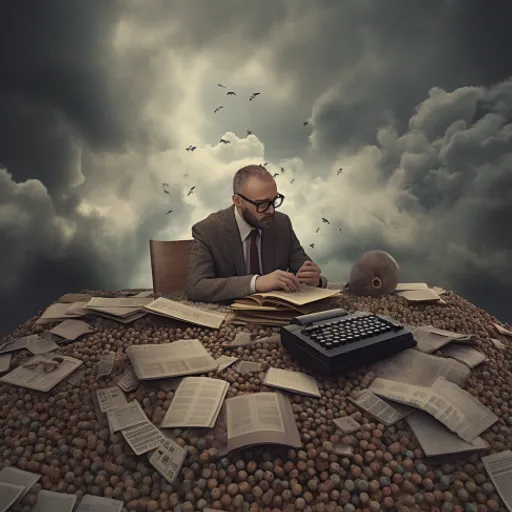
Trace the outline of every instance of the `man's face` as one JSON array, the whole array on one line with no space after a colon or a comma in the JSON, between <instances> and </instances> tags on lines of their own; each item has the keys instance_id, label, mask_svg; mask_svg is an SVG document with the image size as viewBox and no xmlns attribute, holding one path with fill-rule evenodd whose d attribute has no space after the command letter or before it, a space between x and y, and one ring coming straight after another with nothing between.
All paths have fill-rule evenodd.
<instances>
[{"instance_id":1,"label":"man's face","mask_svg":"<svg viewBox=\"0 0 512 512\"><path fill-rule=\"evenodd\" d=\"M258 178L250 178L246 183L242 194L249 199L256 202L266 200L272 201L278 193L276 183L274 179L263 180ZM261 213L257 211L257 206L254 205L237 196L241 201L241 215L248 224L259 229L266 229L273 226L275 210L272 204L266 211Z\"/></svg>"}]
</instances>

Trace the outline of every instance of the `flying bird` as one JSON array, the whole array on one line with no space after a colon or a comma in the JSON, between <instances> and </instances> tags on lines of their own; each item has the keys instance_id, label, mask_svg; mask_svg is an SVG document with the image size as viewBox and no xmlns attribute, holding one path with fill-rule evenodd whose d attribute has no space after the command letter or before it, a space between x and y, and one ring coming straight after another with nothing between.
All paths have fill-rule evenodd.
<instances>
[{"instance_id":1,"label":"flying bird","mask_svg":"<svg viewBox=\"0 0 512 512\"><path fill-rule=\"evenodd\" d=\"M309 123L309 121L304 121L303 124L303 126L307 126Z\"/></svg>"},{"instance_id":2,"label":"flying bird","mask_svg":"<svg viewBox=\"0 0 512 512\"><path fill-rule=\"evenodd\" d=\"M163 192L167 194L169 194L169 191L164 189L163 188Z\"/></svg>"},{"instance_id":3,"label":"flying bird","mask_svg":"<svg viewBox=\"0 0 512 512\"><path fill-rule=\"evenodd\" d=\"M285 169L282 167L280 167L281 173L285 173Z\"/></svg>"},{"instance_id":4,"label":"flying bird","mask_svg":"<svg viewBox=\"0 0 512 512\"><path fill-rule=\"evenodd\" d=\"M315 244L313 243L309 245L311 246L310 247L313 249L314 249Z\"/></svg>"},{"instance_id":5,"label":"flying bird","mask_svg":"<svg viewBox=\"0 0 512 512\"><path fill-rule=\"evenodd\" d=\"M337 173L338 176L341 172L342 174L343 169L341 168L340 167Z\"/></svg>"},{"instance_id":6,"label":"flying bird","mask_svg":"<svg viewBox=\"0 0 512 512\"><path fill-rule=\"evenodd\" d=\"M268 162L264 162L263 164L259 164L260 167L264 167L268 165Z\"/></svg>"},{"instance_id":7,"label":"flying bird","mask_svg":"<svg viewBox=\"0 0 512 512\"><path fill-rule=\"evenodd\" d=\"M290 183L292 184L294 182L294 178L293 178Z\"/></svg>"},{"instance_id":8,"label":"flying bird","mask_svg":"<svg viewBox=\"0 0 512 512\"><path fill-rule=\"evenodd\" d=\"M184 176L184 178L189 176L188 175L187 173L185 174L184 174L183 178Z\"/></svg>"},{"instance_id":9,"label":"flying bird","mask_svg":"<svg viewBox=\"0 0 512 512\"><path fill-rule=\"evenodd\" d=\"M190 145L186 148L184 148L188 151L193 151L198 147L191 145Z\"/></svg>"},{"instance_id":10,"label":"flying bird","mask_svg":"<svg viewBox=\"0 0 512 512\"><path fill-rule=\"evenodd\" d=\"M235 95L236 97L236 93L232 91L230 91L225 94L227 95Z\"/></svg>"},{"instance_id":11,"label":"flying bird","mask_svg":"<svg viewBox=\"0 0 512 512\"><path fill-rule=\"evenodd\" d=\"M169 184L165 182L161 184L163 185L161 186L165 187L169 187Z\"/></svg>"},{"instance_id":12,"label":"flying bird","mask_svg":"<svg viewBox=\"0 0 512 512\"><path fill-rule=\"evenodd\" d=\"M192 186L187 195L188 196L190 196L193 192L195 188L195 186Z\"/></svg>"},{"instance_id":13,"label":"flying bird","mask_svg":"<svg viewBox=\"0 0 512 512\"><path fill-rule=\"evenodd\" d=\"M246 131L247 135L247 136L252 135L252 131L248 130Z\"/></svg>"},{"instance_id":14,"label":"flying bird","mask_svg":"<svg viewBox=\"0 0 512 512\"><path fill-rule=\"evenodd\" d=\"M255 97L259 95L261 93L254 93L250 96L249 101L252 101Z\"/></svg>"},{"instance_id":15,"label":"flying bird","mask_svg":"<svg viewBox=\"0 0 512 512\"><path fill-rule=\"evenodd\" d=\"M171 213L174 211L172 210L168 210L170 211L166 212L166 215Z\"/></svg>"},{"instance_id":16,"label":"flying bird","mask_svg":"<svg viewBox=\"0 0 512 512\"><path fill-rule=\"evenodd\" d=\"M339 228L338 230L341 234L342 232L342 228Z\"/></svg>"},{"instance_id":17,"label":"flying bird","mask_svg":"<svg viewBox=\"0 0 512 512\"><path fill-rule=\"evenodd\" d=\"M274 173L273 176L274 178L280 175L278 174L280 173Z\"/></svg>"},{"instance_id":18,"label":"flying bird","mask_svg":"<svg viewBox=\"0 0 512 512\"><path fill-rule=\"evenodd\" d=\"M318 228L317 226L316 233L318 233L320 229L319 226Z\"/></svg>"},{"instance_id":19,"label":"flying bird","mask_svg":"<svg viewBox=\"0 0 512 512\"><path fill-rule=\"evenodd\" d=\"M220 109L224 108L223 106L219 106L214 109L214 113L217 113Z\"/></svg>"},{"instance_id":20,"label":"flying bird","mask_svg":"<svg viewBox=\"0 0 512 512\"><path fill-rule=\"evenodd\" d=\"M329 220L325 218L322 217L322 221L325 223L326 223L330 224Z\"/></svg>"},{"instance_id":21,"label":"flying bird","mask_svg":"<svg viewBox=\"0 0 512 512\"><path fill-rule=\"evenodd\" d=\"M226 88L226 86L221 84L218 84L218 87L225 88Z\"/></svg>"},{"instance_id":22,"label":"flying bird","mask_svg":"<svg viewBox=\"0 0 512 512\"><path fill-rule=\"evenodd\" d=\"M222 137L219 142L220 143L229 144L230 142L230 141L223 139Z\"/></svg>"}]
</instances>

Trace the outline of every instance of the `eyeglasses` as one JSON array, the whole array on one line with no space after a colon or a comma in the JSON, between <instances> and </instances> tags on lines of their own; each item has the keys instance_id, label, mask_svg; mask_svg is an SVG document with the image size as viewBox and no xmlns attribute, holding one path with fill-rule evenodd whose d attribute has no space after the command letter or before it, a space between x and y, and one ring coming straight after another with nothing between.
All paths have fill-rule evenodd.
<instances>
[{"instance_id":1,"label":"eyeglasses","mask_svg":"<svg viewBox=\"0 0 512 512\"><path fill-rule=\"evenodd\" d=\"M23 367L33 370L37 369L41 364L45 373L50 373L57 369L58 366L64 363L64 359L61 357L45 357L38 359L40 360L31 363L31 362L24 364Z\"/></svg>"},{"instance_id":2,"label":"eyeglasses","mask_svg":"<svg viewBox=\"0 0 512 512\"><path fill-rule=\"evenodd\" d=\"M262 213L266 211L272 204L274 208L278 208L283 202L285 197L279 193L273 200L255 201L249 199L243 195L238 193L237 195L241 197L250 203L257 207L257 212Z\"/></svg>"}]
</instances>

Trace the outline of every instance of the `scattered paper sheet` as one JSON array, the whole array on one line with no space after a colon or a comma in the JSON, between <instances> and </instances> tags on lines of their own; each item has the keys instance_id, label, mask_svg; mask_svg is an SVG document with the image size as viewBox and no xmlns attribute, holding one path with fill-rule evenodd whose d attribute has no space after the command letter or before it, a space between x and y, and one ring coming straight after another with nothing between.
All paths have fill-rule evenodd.
<instances>
[{"instance_id":1,"label":"scattered paper sheet","mask_svg":"<svg viewBox=\"0 0 512 512\"><path fill-rule=\"evenodd\" d=\"M139 382L134 373L132 369L128 369L117 382L116 385L124 391L129 392L133 391L138 388Z\"/></svg>"},{"instance_id":2,"label":"scattered paper sheet","mask_svg":"<svg viewBox=\"0 0 512 512\"><path fill-rule=\"evenodd\" d=\"M87 315L91 313L86 307L87 302L75 302L71 303L66 311L66 316L73 317L82 317Z\"/></svg>"},{"instance_id":3,"label":"scattered paper sheet","mask_svg":"<svg viewBox=\"0 0 512 512\"><path fill-rule=\"evenodd\" d=\"M504 327L503 327L496 323L493 323L493 325L499 334L501 334L507 336L512 337L512 331L509 330Z\"/></svg>"},{"instance_id":4,"label":"scattered paper sheet","mask_svg":"<svg viewBox=\"0 0 512 512\"><path fill-rule=\"evenodd\" d=\"M429 325L413 328L412 334L417 344L416 349L425 353L431 354L451 343L472 343L477 339L471 335L465 335L436 328Z\"/></svg>"},{"instance_id":5,"label":"scattered paper sheet","mask_svg":"<svg viewBox=\"0 0 512 512\"><path fill-rule=\"evenodd\" d=\"M134 400L126 405L125 405L107 412L107 418L112 428L113 432L115 432L137 425L146 421L147 417L137 400Z\"/></svg>"},{"instance_id":6,"label":"scattered paper sheet","mask_svg":"<svg viewBox=\"0 0 512 512\"><path fill-rule=\"evenodd\" d=\"M20 498L22 494L25 490L25 486L3 482L0 482L0 512L7 512L14 503Z\"/></svg>"},{"instance_id":7,"label":"scattered paper sheet","mask_svg":"<svg viewBox=\"0 0 512 512\"><path fill-rule=\"evenodd\" d=\"M490 455L482 458L482 461L486 470L498 493L507 508L512 511L512 451L507 450L502 452Z\"/></svg>"},{"instance_id":8,"label":"scattered paper sheet","mask_svg":"<svg viewBox=\"0 0 512 512\"><path fill-rule=\"evenodd\" d=\"M87 323L81 320L67 319L62 322L49 331L51 333L59 336L67 340L75 340L82 335L88 333L93 332L92 327Z\"/></svg>"},{"instance_id":9,"label":"scattered paper sheet","mask_svg":"<svg viewBox=\"0 0 512 512\"><path fill-rule=\"evenodd\" d=\"M337 428L341 430L344 435L352 433L357 431L361 429L361 424L355 420L352 416L345 416L347 417L342 417L334 419L333 418L333 422Z\"/></svg>"},{"instance_id":10,"label":"scattered paper sheet","mask_svg":"<svg viewBox=\"0 0 512 512\"><path fill-rule=\"evenodd\" d=\"M124 502L122 501L107 498L90 495L85 495L76 510L76 512L121 512L124 506Z\"/></svg>"},{"instance_id":11,"label":"scattered paper sheet","mask_svg":"<svg viewBox=\"0 0 512 512\"><path fill-rule=\"evenodd\" d=\"M77 498L77 496L73 494L66 494L42 489L38 492L36 503L32 509L32 512L72 512Z\"/></svg>"},{"instance_id":12,"label":"scattered paper sheet","mask_svg":"<svg viewBox=\"0 0 512 512\"><path fill-rule=\"evenodd\" d=\"M267 386L286 390L291 392L308 396L321 397L316 380L312 377L301 372L292 371L274 368L269 368L262 383Z\"/></svg>"},{"instance_id":13,"label":"scattered paper sheet","mask_svg":"<svg viewBox=\"0 0 512 512\"><path fill-rule=\"evenodd\" d=\"M183 448L173 440L169 438L165 440L149 458L150 463L169 483L173 483L181 468L185 459L186 453L185 449Z\"/></svg>"},{"instance_id":14,"label":"scattered paper sheet","mask_svg":"<svg viewBox=\"0 0 512 512\"><path fill-rule=\"evenodd\" d=\"M429 288L428 284L423 282L410 282L406 283L398 283L396 287L395 292L398 292L414 290L424 290Z\"/></svg>"},{"instance_id":15,"label":"scattered paper sheet","mask_svg":"<svg viewBox=\"0 0 512 512\"><path fill-rule=\"evenodd\" d=\"M57 303L50 305L36 321L35 324L36 325L51 323L57 320L62 320L66 319L66 313L70 305L69 303Z\"/></svg>"},{"instance_id":16,"label":"scattered paper sheet","mask_svg":"<svg viewBox=\"0 0 512 512\"><path fill-rule=\"evenodd\" d=\"M5 483L18 485L25 487L19 498L21 500L38 481L41 477L41 475L30 472L13 467L9 466L5 466L0 472L0 482Z\"/></svg>"},{"instance_id":17,"label":"scattered paper sheet","mask_svg":"<svg viewBox=\"0 0 512 512\"><path fill-rule=\"evenodd\" d=\"M188 377L183 379L175 394L170 406L166 413L160 426L161 428L194 427L212 428L216 421L225 397L229 388L229 383L222 380L203 377Z\"/></svg>"},{"instance_id":18,"label":"scattered paper sheet","mask_svg":"<svg viewBox=\"0 0 512 512\"><path fill-rule=\"evenodd\" d=\"M447 292L444 288L436 286L433 286L432 288L438 295L442 295L447 293Z\"/></svg>"},{"instance_id":19,"label":"scattered paper sheet","mask_svg":"<svg viewBox=\"0 0 512 512\"><path fill-rule=\"evenodd\" d=\"M0 373L4 372L9 370L12 357L12 353L8 353L6 354L0 355Z\"/></svg>"},{"instance_id":20,"label":"scattered paper sheet","mask_svg":"<svg viewBox=\"0 0 512 512\"><path fill-rule=\"evenodd\" d=\"M220 346L227 348L235 348L243 346L252 346L261 343L281 343L281 339L280 334L276 334L269 336L256 339L247 340L247 337L240 339L236 339L230 343L225 343Z\"/></svg>"},{"instance_id":21,"label":"scattered paper sheet","mask_svg":"<svg viewBox=\"0 0 512 512\"><path fill-rule=\"evenodd\" d=\"M460 438L459 436L448 429L441 423L429 414L422 411L416 411L405 419L406 420L418 441L423 451L427 457L436 457L441 455L465 453L489 448L489 445L480 437L475 438L473 442L469 443Z\"/></svg>"},{"instance_id":22,"label":"scattered paper sheet","mask_svg":"<svg viewBox=\"0 0 512 512\"><path fill-rule=\"evenodd\" d=\"M140 455L159 447L167 438L162 433L146 416L146 421L135 426L120 431L136 455Z\"/></svg>"},{"instance_id":23,"label":"scattered paper sheet","mask_svg":"<svg viewBox=\"0 0 512 512\"><path fill-rule=\"evenodd\" d=\"M435 302L440 300L440 296L431 288L424 289L420 289L408 290L396 292L397 295L404 297L407 301L412 302Z\"/></svg>"},{"instance_id":24,"label":"scattered paper sheet","mask_svg":"<svg viewBox=\"0 0 512 512\"><path fill-rule=\"evenodd\" d=\"M198 339L191 340L178 340L170 343L139 345L132 345L126 349L126 353L130 359L135 373L138 379L153 379L198 374L217 370L217 364Z\"/></svg>"},{"instance_id":25,"label":"scattered paper sheet","mask_svg":"<svg viewBox=\"0 0 512 512\"><path fill-rule=\"evenodd\" d=\"M266 299L270 299L269 303L272 302L280 303L284 302L300 306L331 297L340 295L340 291L326 288L320 288L302 283L298 292L288 292L279 290L275 290L271 292L257 293L248 296L249 300L256 300L259 304L261 300L266 305ZM279 299L276 302L275 299Z\"/></svg>"},{"instance_id":26,"label":"scattered paper sheet","mask_svg":"<svg viewBox=\"0 0 512 512\"><path fill-rule=\"evenodd\" d=\"M36 340L40 337L36 334L33 334L8 341L4 343L0 346L0 354L10 353L19 350L26 348L34 340Z\"/></svg>"},{"instance_id":27,"label":"scattered paper sheet","mask_svg":"<svg viewBox=\"0 0 512 512\"><path fill-rule=\"evenodd\" d=\"M23 365L16 368L8 374L1 377L0 381L26 388L45 392L50 390L78 368L83 362L77 359L66 356L59 355L58 359L63 362L56 366L56 369L50 372L46 372L44 368L44 363L58 356L44 355L40 355L32 358ZM27 365L34 365L39 364L35 369L28 368Z\"/></svg>"},{"instance_id":28,"label":"scattered paper sheet","mask_svg":"<svg viewBox=\"0 0 512 512\"><path fill-rule=\"evenodd\" d=\"M245 374L247 373L260 371L261 367L261 363L245 361L240 361L240 363L238 364L236 369L237 373L241 374Z\"/></svg>"},{"instance_id":29,"label":"scattered paper sheet","mask_svg":"<svg viewBox=\"0 0 512 512\"><path fill-rule=\"evenodd\" d=\"M486 356L482 353L475 349L471 347L463 345L448 345L442 349L443 355L454 359L466 365L472 369L487 360Z\"/></svg>"},{"instance_id":30,"label":"scattered paper sheet","mask_svg":"<svg viewBox=\"0 0 512 512\"><path fill-rule=\"evenodd\" d=\"M116 386L109 387L96 389L96 395L98 400L98 404L102 413L106 413L128 404L127 403L125 396L121 389Z\"/></svg>"},{"instance_id":31,"label":"scattered paper sheet","mask_svg":"<svg viewBox=\"0 0 512 512\"><path fill-rule=\"evenodd\" d=\"M364 390L357 399L349 398L350 401L365 411L386 426L390 426L404 418L414 410L410 408L399 410L399 404L390 405L372 392L368 390Z\"/></svg>"},{"instance_id":32,"label":"scattered paper sheet","mask_svg":"<svg viewBox=\"0 0 512 512\"><path fill-rule=\"evenodd\" d=\"M384 359L374 364L375 372L375 376L382 378L415 385L420 386L430 387L438 377L442 376L462 387L470 375L471 371L467 366L457 360L432 355L413 349L406 349L394 355Z\"/></svg>"},{"instance_id":33,"label":"scattered paper sheet","mask_svg":"<svg viewBox=\"0 0 512 512\"><path fill-rule=\"evenodd\" d=\"M115 360L115 353L111 352L110 353L103 355L100 360L98 364L98 368L97 373L95 380L97 380L102 377L110 375L112 371Z\"/></svg>"},{"instance_id":34,"label":"scattered paper sheet","mask_svg":"<svg viewBox=\"0 0 512 512\"><path fill-rule=\"evenodd\" d=\"M212 311L206 311L175 301L166 298L160 297L144 306L144 310L153 313L191 323L197 325L208 327L214 329L219 329L226 317L226 314Z\"/></svg>"},{"instance_id":35,"label":"scattered paper sheet","mask_svg":"<svg viewBox=\"0 0 512 512\"><path fill-rule=\"evenodd\" d=\"M59 347L52 339L44 338L38 336L37 339L33 339L28 343L26 347L32 354L37 355L44 354L59 349Z\"/></svg>"},{"instance_id":36,"label":"scattered paper sheet","mask_svg":"<svg viewBox=\"0 0 512 512\"><path fill-rule=\"evenodd\" d=\"M237 361L238 361L238 358L224 355L223 355L218 358L214 361L218 364L218 371L222 371L226 369Z\"/></svg>"},{"instance_id":37,"label":"scattered paper sheet","mask_svg":"<svg viewBox=\"0 0 512 512\"><path fill-rule=\"evenodd\" d=\"M494 338L490 338L491 341L495 347L501 350L502 350L506 349L506 345L502 342L499 340Z\"/></svg>"},{"instance_id":38,"label":"scattered paper sheet","mask_svg":"<svg viewBox=\"0 0 512 512\"><path fill-rule=\"evenodd\" d=\"M87 304L87 307L110 308L114 307L117 308L140 308L152 302L153 300L149 298L141 297L132 297L114 298L96 297L92 297Z\"/></svg>"},{"instance_id":39,"label":"scattered paper sheet","mask_svg":"<svg viewBox=\"0 0 512 512\"><path fill-rule=\"evenodd\" d=\"M147 298L154 294L154 290L145 290L147 291L142 291L133 296L135 297L133 298Z\"/></svg>"}]
</instances>

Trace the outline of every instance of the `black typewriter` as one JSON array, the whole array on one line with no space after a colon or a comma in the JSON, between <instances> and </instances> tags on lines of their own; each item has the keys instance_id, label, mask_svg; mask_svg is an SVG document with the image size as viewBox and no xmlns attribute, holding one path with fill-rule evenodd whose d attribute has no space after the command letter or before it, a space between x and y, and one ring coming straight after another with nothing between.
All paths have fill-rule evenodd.
<instances>
[{"instance_id":1,"label":"black typewriter","mask_svg":"<svg viewBox=\"0 0 512 512\"><path fill-rule=\"evenodd\" d=\"M361 312L349 313L343 309L338 308L295 317L290 324L280 328L281 340L283 345L298 362L323 375L334 376L348 369L377 361L409 348L415 347L416 343L409 329L390 318L379 315Z\"/></svg>"}]
</instances>

